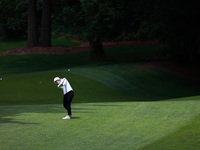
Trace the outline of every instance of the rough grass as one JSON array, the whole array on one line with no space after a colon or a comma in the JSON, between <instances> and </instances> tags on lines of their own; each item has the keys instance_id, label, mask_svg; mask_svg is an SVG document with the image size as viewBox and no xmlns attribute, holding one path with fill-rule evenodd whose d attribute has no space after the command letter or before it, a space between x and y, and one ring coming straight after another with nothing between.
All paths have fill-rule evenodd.
<instances>
[{"instance_id":1,"label":"rough grass","mask_svg":"<svg viewBox=\"0 0 200 150\"><path fill-rule=\"evenodd\" d=\"M17 48L27 46L27 40L8 40L0 39L0 52L6 51L8 50ZM64 39L66 38L56 38L52 39L52 45L55 46L61 46L65 47L78 46L79 44L74 42L70 40Z\"/></svg>"},{"instance_id":2,"label":"rough grass","mask_svg":"<svg viewBox=\"0 0 200 150\"><path fill-rule=\"evenodd\" d=\"M20 47L23 47L27 45L25 44L27 44L25 40L9 40L11 41L0 39L0 52L6 51L12 49Z\"/></svg>"}]
</instances>

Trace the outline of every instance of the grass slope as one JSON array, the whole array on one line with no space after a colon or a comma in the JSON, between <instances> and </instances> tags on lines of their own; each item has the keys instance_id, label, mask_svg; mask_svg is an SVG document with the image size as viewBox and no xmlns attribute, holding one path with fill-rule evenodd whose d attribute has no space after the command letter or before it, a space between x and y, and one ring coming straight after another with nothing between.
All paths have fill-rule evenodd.
<instances>
[{"instance_id":1,"label":"grass slope","mask_svg":"<svg viewBox=\"0 0 200 150\"><path fill-rule=\"evenodd\" d=\"M162 47L159 45L150 45L148 46L135 46L131 47L113 48L105 49L107 55L112 58L111 61L100 61L102 62L93 61L89 60L89 57L90 53L88 52L75 53L71 54L61 55L32 55L14 56L16 55L8 56L0 56L0 75L7 74L20 73L24 73L41 71L50 70L80 66L95 66L113 64L132 62L139 61L148 61L143 59L147 57L148 57L148 60L163 60L163 56L161 55L162 51ZM145 52L146 51L148 52L147 56Z\"/></svg>"},{"instance_id":2,"label":"grass slope","mask_svg":"<svg viewBox=\"0 0 200 150\"><path fill-rule=\"evenodd\" d=\"M160 70L146 67L143 63L132 63L135 61L162 59L160 55L160 47L156 46L117 48L106 49L106 54L113 54L116 60L109 63L105 62L94 62L88 61L89 52L66 55L36 55L14 56L0 56L0 78L4 79L0 81L0 149L13 149L17 150L26 149L40 150L46 149L51 150L63 150L67 148L71 150L94 149L173 149L198 149L200 136L198 131L199 126L200 102L200 92L186 80L182 78ZM67 77L74 88L75 93L75 97L73 101L72 110L74 114L73 119L69 120L64 120L60 119L67 113L62 106L62 91L57 88L53 83L53 76ZM71 72L66 72L69 67Z\"/></svg>"},{"instance_id":3,"label":"grass slope","mask_svg":"<svg viewBox=\"0 0 200 150\"><path fill-rule=\"evenodd\" d=\"M53 83L53 78L56 76L63 77L67 77L75 91L75 102L79 103L82 102L107 102L124 101L124 99L127 101L152 101L165 99L170 98L182 97L199 95L200 93L197 89L190 87L185 80L178 79L177 77L170 74L168 74L157 69L147 69L144 65L140 64L135 64L129 65L124 64L116 66L117 65L113 65L94 67L77 67L71 68L70 72L66 71L69 69L41 72L21 74L5 75L1 76L3 80L1 80L0 93L0 105L20 105L27 104L25 105L34 104L57 104L61 102L60 99L62 99L62 91L56 87ZM119 71L123 68L127 68L127 70ZM110 68L116 68L111 70ZM167 81L170 79L170 82Z\"/></svg>"},{"instance_id":4,"label":"grass slope","mask_svg":"<svg viewBox=\"0 0 200 150\"><path fill-rule=\"evenodd\" d=\"M199 142L200 133L195 131L199 128L198 120L200 112L199 108L200 104L199 92L189 86L186 81L156 69L149 69L141 64L116 64L112 65L91 67L73 67L69 73L66 69L34 73L20 74L4 75L0 87L1 95L0 93L1 104L6 106L0 106L0 145L2 149L13 149L17 150L26 149L32 149L36 150L45 149L58 149L63 150L67 148L71 150L86 149L169 149L180 149L185 150L189 148L195 149L199 148ZM74 114L73 119L69 120L64 120L60 119L67 113L62 106L62 92L54 85L52 80L54 76L67 77L73 86L76 95L73 101L72 109ZM167 99L168 95L175 99ZM151 101L154 100L159 100L166 99L163 101ZM29 105L31 104L44 104L42 105ZM182 141L187 142L182 145ZM128 86L129 90L124 87ZM171 82L167 82L169 78ZM184 97L188 95L192 97ZM145 102L143 100L151 100ZM160 95L155 94L160 92ZM173 88L169 88L173 85ZM192 145L189 141L192 141Z\"/></svg>"},{"instance_id":5,"label":"grass slope","mask_svg":"<svg viewBox=\"0 0 200 150\"><path fill-rule=\"evenodd\" d=\"M3 76L3 80L1 81L0 92L1 92L0 97L1 101L0 102L1 105L18 105L27 104L25 105L32 104L49 104L56 103L54 104L62 103L62 90L57 88L57 87L53 82L53 78L56 76L67 77L71 84L75 92L75 102L85 102L112 101L120 101L124 95L116 91L111 89L100 83L94 80L81 77L82 76L73 75L66 72L68 71L52 71L50 72L44 72L24 74L12 75L7 76Z\"/></svg>"},{"instance_id":6,"label":"grass slope","mask_svg":"<svg viewBox=\"0 0 200 150\"><path fill-rule=\"evenodd\" d=\"M196 118L191 121L186 125L180 128L171 134L162 138L155 142L146 146L140 150L147 150L145 149L152 150L178 150L176 149L183 150L191 150L189 149L195 150L199 150L200 146L200 140L199 142L200 136L199 128L200 126L200 116L199 114Z\"/></svg>"}]
</instances>

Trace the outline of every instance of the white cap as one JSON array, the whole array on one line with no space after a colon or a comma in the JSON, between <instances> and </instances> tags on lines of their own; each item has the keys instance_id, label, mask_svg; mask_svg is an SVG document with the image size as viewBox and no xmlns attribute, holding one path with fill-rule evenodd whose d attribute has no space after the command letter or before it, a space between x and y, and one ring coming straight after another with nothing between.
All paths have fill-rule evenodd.
<instances>
[{"instance_id":1,"label":"white cap","mask_svg":"<svg viewBox=\"0 0 200 150\"><path fill-rule=\"evenodd\" d=\"M54 84L57 80L61 80L60 79L59 77L55 77L54 80Z\"/></svg>"}]
</instances>

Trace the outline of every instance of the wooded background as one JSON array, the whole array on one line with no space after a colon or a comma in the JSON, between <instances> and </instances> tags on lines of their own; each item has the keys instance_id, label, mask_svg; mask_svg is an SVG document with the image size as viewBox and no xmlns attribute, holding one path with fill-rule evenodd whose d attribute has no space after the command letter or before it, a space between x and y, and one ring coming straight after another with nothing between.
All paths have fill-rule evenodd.
<instances>
[{"instance_id":1,"label":"wooded background","mask_svg":"<svg viewBox=\"0 0 200 150\"><path fill-rule=\"evenodd\" d=\"M90 44L91 54L98 57L104 57L105 55L102 42L112 40L112 41L135 40L150 40L159 39L160 41L168 46L166 53L169 59L178 62L191 62L195 63L199 62L199 56L200 30L199 28L200 24L198 20L200 12L199 6L196 0L187 1L185 0L171 0L167 1L157 0L88 0L9 0L0 0L0 37L6 39L27 38L27 45L31 47L37 46L50 47L52 37L61 36L68 36L88 41Z\"/></svg>"}]
</instances>

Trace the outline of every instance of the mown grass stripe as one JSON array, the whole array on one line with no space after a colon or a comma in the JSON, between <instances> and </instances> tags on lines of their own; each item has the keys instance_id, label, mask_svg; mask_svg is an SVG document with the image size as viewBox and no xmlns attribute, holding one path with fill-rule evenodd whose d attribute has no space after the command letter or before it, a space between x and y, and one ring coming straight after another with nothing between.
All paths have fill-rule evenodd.
<instances>
[{"instance_id":1,"label":"mown grass stripe","mask_svg":"<svg viewBox=\"0 0 200 150\"><path fill-rule=\"evenodd\" d=\"M72 69L71 72L72 74L76 74L87 78L95 80L110 88L121 92L125 92L131 94L135 93L134 94L136 97L137 95L137 93L141 93L143 91L140 88L135 86L131 84L121 77L117 75L107 71L99 70L101 69L87 68L74 68L76 69Z\"/></svg>"}]
</instances>

